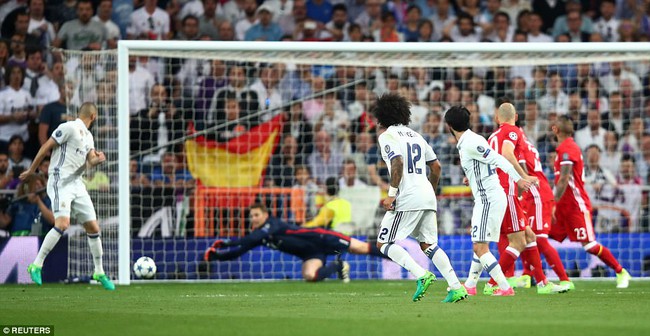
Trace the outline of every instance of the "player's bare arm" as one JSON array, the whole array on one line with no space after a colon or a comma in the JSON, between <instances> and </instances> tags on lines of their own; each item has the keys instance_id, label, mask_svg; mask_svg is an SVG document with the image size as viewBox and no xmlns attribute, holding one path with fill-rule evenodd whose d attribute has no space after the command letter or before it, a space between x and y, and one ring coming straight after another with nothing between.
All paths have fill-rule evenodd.
<instances>
[{"instance_id":1,"label":"player's bare arm","mask_svg":"<svg viewBox=\"0 0 650 336\"><path fill-rule=\"evenodd\" d=\"M94 150L96 149L91 149L87 155L87 163L91 166L93 167L98 165L106 161L105 153Z\"/></svg>"},{"instance_id":2,"label":"player's bare arm","mask_svg":"<svg viewBox=\"0 0 650 336\"><path fill-rule=\"evenodd\" d=\"M518 161L514 154L514 145L508 141L504 141L502 149L502 153L503 157L507 159L510 164L512 164L516 171L524 178L528 177L526 170L524 170Z\"/></svg>"},{"instance_id":3,"label":"player's bare arm","mask_svg":"<svg viewBox=\"0 0 650 336\"><path fill-rule=\"evenodd\" d=\"M429 165L430 172L428 178L434 190L436 190L438 186L440 177L441 175L441 165L438 159L433 161L427 163L428 167Z\"/></svg>"},{"instance_id":4,"label":"player's bare arm","mask_svg":"<svg viewBox=\"0 0 650 336\"><path fill-rule=\"evenodd\" d=\"M572 174L573 168L573 164L571 163L561 164L560 177L556 186L555 195L555 201L558 202L562 197L568 185L569 179Z\"/></svg>"},{"instance_id":5,"label":"player's bare arm","mask_svg":"<svg viewBox=\"0 0 650 336\"><path fill-rule=\"evenodd\" d=\"M389 195L383 202L383 207L389 211L394 209L394 203L396 196L391 194L390 189L397 189L400 183L403 176L403 160L401 156L397 156L391 160L391 170L390 174L391 178L390 183Z\"/></svg>"},{"instance_id":6,"label":"player's bare arm","mask_svg":"<svg viewBox=\"0 0 650 336\"><path fill-rule=\"evenodd\" d=\"M56 141L52 138L49 138L45 143L39 150L33 161L31 166L27 170L22 173L19 178L23 180L30 175L35 173L37 169L40 165L44 158L50 153L52 149L56 148L58 145Z\"/></svg>"}]
</instances>

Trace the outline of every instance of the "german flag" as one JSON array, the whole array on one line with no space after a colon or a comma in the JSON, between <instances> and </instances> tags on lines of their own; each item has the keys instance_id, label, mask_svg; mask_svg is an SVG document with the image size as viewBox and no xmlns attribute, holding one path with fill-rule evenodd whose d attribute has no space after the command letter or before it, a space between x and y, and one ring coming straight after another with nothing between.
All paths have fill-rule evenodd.
<instances>
[{"instance_id":1,"label":"german flag","mask_svg":"<svg viewBox=\"0 0 650 336\"><path fill-rule=\"evenodd\" d=\"M203 136L185 142L185 147L188 165L190 172L203 186L212 187L224 187L235 188L259 186L263 172L281 136L281 114L272 119L256 126L244 133L226 142L219 142L210 140Z\"/></svg>"}]
</instances>

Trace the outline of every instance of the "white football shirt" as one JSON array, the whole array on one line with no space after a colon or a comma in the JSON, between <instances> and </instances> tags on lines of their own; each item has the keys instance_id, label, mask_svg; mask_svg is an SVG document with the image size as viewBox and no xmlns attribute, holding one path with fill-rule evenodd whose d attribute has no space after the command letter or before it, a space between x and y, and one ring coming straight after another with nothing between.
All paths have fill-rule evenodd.
<instances>
[{"instance_id":1,"label":"white football shirt","mask_svg":"<svg viewBox=\"0 0 650 336\"><path fill-rule=\"evenodd\" d=\"M395 126L390 126L378 139L382 156L388 168L389 172L391 171L391 160L402 155L403 165L403 176L398 187L398 194L396 198L395 211L423 210L437 210L437 203L435 193L432 186L427 177L427 168L426 163L437 160L437 156L433 150L420 134L405 126L399 125Z\"/></svg>"},{"instance_id":2,"label":"white football shirt","mask_svg":"<svg viewBox=\"0 0 650 336\"><path fill-rule=\"evenodd\" d=\"M94 148L94 138L81 119L76 120L63 123L52 133L52 138L60 145L53 150L51 158L51 163L49 167L49 177L58 185L67 184L81 178L85 170L87 154Z\"/></svg>"},{"instance_id":3,"label":"white football shirt","mask_svg":"<svg viewBox=\"0 0 650 336\"><path fill-rule=\"evenodd\" d=\"M505 198L505 193L500 184L498 176L496 172L496 168L500 168L516 181L520 180L521 176L517 172L513 166L503 156L492 150L486 139L470 130L466 130L462 135L458 141L457 147L459 151L461 166L469 182L475 202L486 203L494 201L503 201Z\"/></svg>"}]
</instances>

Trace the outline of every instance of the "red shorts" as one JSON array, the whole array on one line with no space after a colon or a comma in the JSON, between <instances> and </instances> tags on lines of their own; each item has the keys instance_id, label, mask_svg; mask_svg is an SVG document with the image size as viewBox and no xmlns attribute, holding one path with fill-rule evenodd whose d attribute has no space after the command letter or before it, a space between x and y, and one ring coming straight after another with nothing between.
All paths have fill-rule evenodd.
<instances>
[{"instance_id":1,"label":"red shorts","mask_svg":"<svg viewBox=\"0 0 650 336\"><path fill-rule=\"evenodd\" d=\"M551 230L552 218L552 211L555 203L553 199L543 202L538 198L525 199L524 204L529 225L536 235L544 235L548 236Z\"/></svg>"},{"instance_id":2,"label":"red shorts","mask_svg":"<svg viewBox=\"0 0 650 336\"><path fill-rule=\"evenodd\" d=\"M526 224L526 220L524 212L519 200L516 197L508 196L506 197L507 203L506 212L503 219L501 227L501 234L509 234L525 230Z\"/></svg>"},{"instance_id":3,"label":"red shorts","mask_svg":"<svg viewBox=\"0 0 650 336\"><path fill-rule=\"evenodd\" d=\"M549 237L557 241L562 242L567 236L571 241L587 243L595 240L595 236L590 212L584 212L584 213L577 209L569 210L560 208L556 208L555 216L556 218L556 223L552 225Z\"/></svg>"}]
</instances>

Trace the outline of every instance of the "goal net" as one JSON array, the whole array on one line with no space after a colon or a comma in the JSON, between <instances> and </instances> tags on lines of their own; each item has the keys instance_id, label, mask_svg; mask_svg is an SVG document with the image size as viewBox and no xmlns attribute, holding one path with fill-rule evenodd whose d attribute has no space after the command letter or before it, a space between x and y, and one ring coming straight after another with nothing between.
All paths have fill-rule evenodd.
<instances>
[{"instance_id":1,"label":"goal net","mask_svg":"<svg viewBox=\"0 0 650 336\"><path fill-rule=\"evenodd\" d=\"M459 276L466 277L472 254L468 230L473 199L465 186L454 141L441 120L448 106L463 104L472 112L472 129L487 137L495 128L493 118L496 104L505 96L515 105L527 137L539 150L541 163L552 183L555 142L548 125L559 115L570 115L576 122L576 140L584 151L587 187L594 206L594 227L599 241L609 248L634 277L647 276L650 250L647 185L650 162L650 87L648 81L650 50L646 44L530 44L280 43L121 41L118 52L84 53L64 52L68 66L67 79L75 85L77 96L69 104L96 100L101 112L95 135L97 147L108 154L109 162L97 170L111 181L94 196L104 232L106 262L110 274L124 284L134 279L130 265L141 256L153 257L159 269L155 279L301 279L301 260L262 246L230 262L204 262L203 253L215 239L238 239L251 231L247 207L258 202L265 204L273 215L296 225L310 222L330 199L325 186L329 177L341 188L338 196L351 202L353 218L336 229L374 243L383 212L379 206L388 188L388 172L377 152L378 126L370 111L376 95L396 91L412 101L411 127L425 136L442 163L443 173L438 193L440 246L446 250ZM554 242L571 277L613 276L612 272L585 253L579 245L567 241ZM408 276L394 263L374 257L345 254L341 257L351 263L353 279L394 279ZM70 261L71 272L83 271L87 258ZM418 256L418 243L408 240L399 243ZM82 245L71 240L71 250L80 250ZM433 270L425 255L418 261Z\"/></svg>"}]
</instances>

